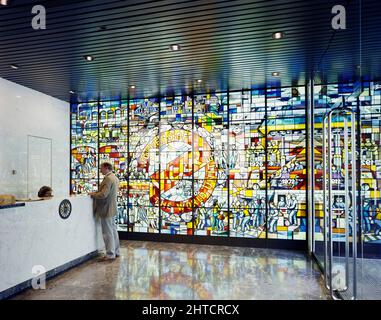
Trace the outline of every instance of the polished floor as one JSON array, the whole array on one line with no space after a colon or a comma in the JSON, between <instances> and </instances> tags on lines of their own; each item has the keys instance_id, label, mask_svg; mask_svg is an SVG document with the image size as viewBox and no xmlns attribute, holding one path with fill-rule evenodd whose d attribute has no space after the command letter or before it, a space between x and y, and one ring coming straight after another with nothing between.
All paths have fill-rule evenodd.
<instances>
[{"instance_id":1,"label":"polished floor","mask_svg":"<svg viewBox=\"0 0 381 320\"><path fill-rule=\"evenodd\" d=\"M357 270L356 277L357 284L356 291L356 300L379 300L381 296L381 264L380 259L375 259L357 258L356 265ZM346 300L350 300L354 299L354 286L353 269L354 265L352 259L349 259L349 278L345 279L346 272L345 268L346 264L346 259L343 257L334 257L333 262L333 271L334 275L333 278L334 288L340 288L345 287L345 289L340 292L341 297ZM324 263L324 256L318 255L317 257L322 264Z\"/></svg>"},{"instance_id":2,"label":"polished floor","mask_svg":"<svg viewBox=\"0 0 381 320\"><path fill-rule=\"evenodd\" d=\"M304 253L282 250L203 245L128 241L122 241L121 257L112 262L98 262L94 259L68 271L47 282L46 290L36 290L28 289L12 299L76 299L167 299L188 300L216 299L220 300L235 299L249 300L254 299L328 299L328 295L323 286L321 275L314 263L307 258Z\"/></svg>"}]
</instances>

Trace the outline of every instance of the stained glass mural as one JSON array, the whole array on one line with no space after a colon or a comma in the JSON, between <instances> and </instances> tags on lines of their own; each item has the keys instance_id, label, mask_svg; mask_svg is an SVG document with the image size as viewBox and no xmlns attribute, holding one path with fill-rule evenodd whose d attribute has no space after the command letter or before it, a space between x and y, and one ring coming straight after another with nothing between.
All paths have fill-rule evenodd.
<instances>
[{"instance_id":1,"label":"stained glass mural","mask_svg":"<svg viewBox=\"0 0 381 320\"><path fill-rule=\"evenodd\" d=\"M118 229L127 231L184 235L287 239L305 239L306 224L305 169L305 116L304 87L253 90L225 93L213 93L191 96L170 96L158 98L132 99L128 101L104 101L72 105L72 193L84 193L97 188L100 175L96 166L105 161L111 162L120 181L120 193L118 197Z\"/></svg>"},{"instance_id":2,"label":"stained glass mural","mask_svg":"<svg viewBox=\"0 0 381 320\"><path fill-rule=\"evenodd\" d=\"M100 102L99 107L99 163L108 162L113 165L114 171L120 182L118 197L118 214L116 218L119 230L123 231L127 230L127 206L126 202L127 188L127 183L124 175L127 173L127 153L128 135L127 120L128 106L126 101L106 101L104 102ZM100 171L98 175L102 178Z\"/></svg>"},{"instance_id":3,"label":"stained glass mural","mask_svg":"<svg viewBox=\"0 0 381 320\"><path fill-rule=\"evenodd\" d=\"M136 232L142 232L159 233L159 199L154 196L154 190L159 187L158 181L152 178L155 173L159 172L159 147L158 143L159 125L159 99L136 99L129 102L129 146L128 187L129 231Z\"/></svg>"},{"instance_id":4,"label":"stained glass mural","mask_svg":"<svg viewBox=\"0 0 381 320\"><path fill-rule=\"evenodd\" d=\"M98 143L98 103L90 103L76 104L72 105L71 114L71 192L75 194L81 194L91 192L97 190L98 182L98 175L97 171L98 165L97 151Z\"/></svg>"},{"instance_id":5,"label":"stained glass mural","mask_svg":"<svg viewBox=\"0 0 381 320\"><path fill-rule=\"evenodd\" d=\"M381 243L381 82L369 82L365 84L364 93L359 97L360 104L361 138L361 200L362 206L361 225L363 236L363 240L367 243Z\"/></svg>"},{"instance_id":6,"label":"stained glass mural","mask_svg":"<svg viewBox=\"0 0 381 320\"><path fill-rule=\"evenodd\" d=\"M314 199L314 214L315 218L314 225L314 232L315 241L323 241L323 229L324 225L323 216L323 181L322 183L323 172L323 116L330 110L330 106L333 105L332 99L339 97L337 87L335 88L330 85L329 88L325 85L316 85L314 88L315 95L314 96L314 132L313 136L314 142L314 179L315 187L313 195Z\"/></svg>"},{"instance_id":7,"label":"stained glass mural","mask_svg":"<svg viewBox=\"0 0 381 320\"><path fill-rule=\"evenodd\" d=\"M227 154L228 139L227 132L227 117L228 113L227 98L227 94L206 94L195 96L195 107L193 123L193 149L194 167L193 174L195 181L194 197L193 203L195 223L195 235L227 236L229 233L228 210L228 177Z\"/></svg>"},{"instance_id":8,"label":"stained glass mural","mask_svg":"<svg viewBox=\"0 0 381 320\"><path fill-rule=\"evenodd\" d=\"M193 103L191 97L187 96L169 96L161 98L160 105L160 124L159 135L157 141L157 146L159 149L159 170L153 173L152 178L157 184L152 191L153 197L159 200L160 204L161 224L161 233L172 234L189 235L193 234L193 225L192 204L193 194L192 188L193 182L193 165L192 146L193 142L192 129L192 121Z\"/></svg>"},{"instance_id":9,"label":"stained glass mural","mask_svg":"<svg viewBox=\"0 0 381 320\"><path fill-rule=\"evenodd\" d=\"M347 84L338 84L316 85L314 89L315 94L314 125L314 152L315 174L315 188L314 192L315 212L315 220L314 224L316 241L323 241L323 229L324 225L323 216L323 140L323 120L325 115L333 108L344 103L347 107L352 108L352 101L348 100L354 89L352 82ZM333 217L333 236L336 241L344 240L345 228L345 215L343 209L345 208L344 199L345 193L343 189L344 166L343 157L343 133L344 123L342 117L333 117L332 128L332 132L334 137L333 142L334 157L333 168L332 187L334 195L332 207ZM350 237L352 235L350 230Z\"/></svg>"},{"instance_id":10,"label":"stained glass mural","mask_svg":"<svg viewBox=\"0 0 381 320\"><path fill-rule=\"evenodd\" d=\"M267 102L267 121L265 131L267 135L267 181L268 191L267 195L268 209L268 218L267 222L268 230L268 238L287 239L306 239L306 233L306 141L305 96L304 87L294 88L268 89L267 93L268 97Z\"/></svg>"},{"instance_id":11,"label":"stained glass mural","mask_svg":"<svg viewBox=\"0 0 381 320\"><path fill-rule=\"evenodd\" d=\"M230 205L231 209L230 218L230 235L238 237L266 238L266 206L265 202L266 190L266 172L265 168L266 160L265 154L266 134L263 129L265 125L265 94L263 90L260 92L252 91L230 93L229 100L229 117L230 122L229 135L229 183Z\"/></svg>"}]
</instances>

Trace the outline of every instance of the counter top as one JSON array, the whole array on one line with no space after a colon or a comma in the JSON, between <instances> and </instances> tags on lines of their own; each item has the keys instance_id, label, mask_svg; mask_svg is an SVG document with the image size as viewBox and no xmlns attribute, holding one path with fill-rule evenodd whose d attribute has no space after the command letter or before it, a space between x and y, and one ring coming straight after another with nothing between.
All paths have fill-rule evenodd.
<instances>
[{"instance_id":1,"label":"counter top","mask_svg":"<svg viewBox=\"0 0 381 320\"><path fill-rule=\"evenodd\" d=\"M0 210L2 209L6 209L18 207L22 207L25 206L25 203L15 203L17 204L13 204L0 206Z\"/></svg>"}]
</instances>

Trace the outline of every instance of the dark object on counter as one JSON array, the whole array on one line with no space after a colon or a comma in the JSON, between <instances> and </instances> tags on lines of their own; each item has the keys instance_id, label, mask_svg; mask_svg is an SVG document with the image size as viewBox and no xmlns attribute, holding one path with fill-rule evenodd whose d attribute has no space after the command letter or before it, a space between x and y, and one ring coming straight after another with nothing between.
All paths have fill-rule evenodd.
<instances>
[{"instance_id":1,"label":"dark object on counter","mask_svg":"<svg viewBox=\"0 0 381 320\"><path fill-rule=\"evenodd\" d=\"M42 187L41 187L38 193L38 197L41 198L45 198L54 196L52 195L53 189L48 186L44 186Z\"/></svg>"}]
</instances>

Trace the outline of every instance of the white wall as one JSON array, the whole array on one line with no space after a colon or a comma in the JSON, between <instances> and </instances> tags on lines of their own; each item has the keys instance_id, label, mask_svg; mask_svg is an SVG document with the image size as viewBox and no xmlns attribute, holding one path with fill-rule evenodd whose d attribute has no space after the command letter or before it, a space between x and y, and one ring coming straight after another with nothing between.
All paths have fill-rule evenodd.
<instances>
[{"instance_id":1,"label":"white wall","mask_svg":"<svg viewBox=\"0 0 381 320\"><path fill-rule=\"evenodd\" d=\"M27 198L27 172L28 158L27 151L28 135L52 139L52 186L55 196L65 196L69 194L70 133L70 104L39 92L0 78L0 194L13 194L20 198ZM41 164L41 170L44 170L44 164ZM16 170L16 174L12 175L12 170Z\"/></svg>"},{"instance_id":2,"label":"white wall","mask_svg":"<svg viewBox=\"0 0 381 320\"><path fill-rule=\"evenodd\" d=\"M72 213L65 221L60 217L58 211L59 205L63 198L55 197L50 200L31 202L27 202L25 207L20 207L0 210L0 292L17 285L34 277L33 267L40 265L49 271L94 251L103 248L103 241L99 222L94 219L92 207L92 199L88 196L65 197L72 203Z\"/></svg>"}]
</instances>

